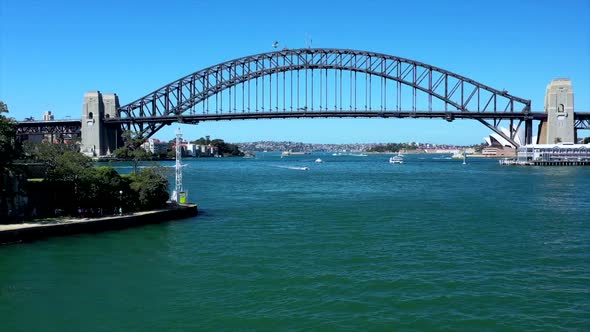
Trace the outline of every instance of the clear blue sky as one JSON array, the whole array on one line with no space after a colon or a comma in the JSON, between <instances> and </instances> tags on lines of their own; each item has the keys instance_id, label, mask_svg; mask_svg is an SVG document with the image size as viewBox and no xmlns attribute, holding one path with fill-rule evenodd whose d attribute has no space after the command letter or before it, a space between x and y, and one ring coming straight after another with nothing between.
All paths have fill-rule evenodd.
<instances>
[{"instance_id":1,"label":"clear blue sky","mask_svg":"<svg viewBox=\"0 0 590 332\"><path fill-rule=\"evenodd\" d=\"M449 70L533 101L533 110L542 111L546 85L554 78L567 77L573 80L576 111L590 111L590 1L583 0L411 1L237 1L62 1L0 0L0 98L8 104L12 116L20 120L30 115L40 119L44 111L51 110L59 118L80 118L83 93L92 90L117 93L123 105L183 76L211 65L242 56L270 51L275 40L290 48L305 47L306 34L313 38L313 47L346 48L373 51L414 59ZM439 120L378 119L315 119L311 120L259 120L204 123L194 126L181 126L188 138L210 135L234 142L261 140L285 140L333 143L411 141L463 144L480 143L489 130L474 120L460 120L449 123ZM159 132L155 137L167 139L172 138L176 125Z\"/></svg>"}]
</instances>

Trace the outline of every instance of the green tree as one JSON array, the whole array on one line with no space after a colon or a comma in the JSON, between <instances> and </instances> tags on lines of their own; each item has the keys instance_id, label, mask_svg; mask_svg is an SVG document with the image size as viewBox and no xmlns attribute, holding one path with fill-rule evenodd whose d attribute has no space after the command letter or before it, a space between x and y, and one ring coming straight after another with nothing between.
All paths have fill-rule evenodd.
<instances>
[{"instance_id":1,"label":"green tree","mask_svg":"<svg viewBox=\"0 0 590 332\"><path fill-rule=\"evenodd\" d=\"M587 137L583 139L582 144L589 144L590 142L590 137Z\"/></svg>"},{"instance_id":2,"label":"green tree","mask_svg":"<svg viewBox=\"0 0 590 332\"><path fill-rule=\"evenodd\" d=\"M129 191L129 185L128 181L124 181L117 171L110 167L97 167L99 168L94 168L90 175L91 178L90 193L87 198L89 199L88 203L91 206L103 209L103 213L110 213L118 210L118 207L122 205L122 199L123 193L127 194Z\"/></svg>"},{"instance_id":3,"label":"green tree","mask_svg":"<svg viewBox=\"0 0 590 332\"><path fill-rule=\"evenodd\" d=\"M143 169L139 172L130 176L131 181L130 186L131 191L136 194L136 200L137 204L136 208L141 209L151 209L164 207L169 197L168 190L168 183L167 179L164 175L164 171L159 168L154 167Z\"/></svg>"},{"instance_id":4,"label":"green tree","mask_svg":"<svg viewBox=\"0 0 590 332\"><path fill-rule=\"evenodd\" d=\"M206 139L207 138L202 137L198 139L190 142L192 144L207 145L211 142Z\"/></svg>"},{"instance_id":5,"label":"green tree","mask_svg":"<svg viewBox=\"0 0 590 332\"><path fill-rule=\"evenodd\" d=\"M119 159L133 161L133 173L137 174L138 165L140 161L150 159L151 155L141 147L145 140L136 137L131 131L126 131L121 135L125 143L125 146L117 149L113 152L114 156Z\"/></svg>"},{"instance_id":6,"label":"green tree","mask_svg":"<svg viewBox=\"0 0 590 332\"><path fill-rule=\"evenodd\" d=\"M78 152L78 147L74 144L65 144L61 143L57 144L47 143L42 143L26 141L23 145L23 159L37 163L41 163L45 166L46 170L55 168L57 162L57 158L67 151L74 152Z\"/></svg>"},{"instance_id":7,"label":"green tree","mask_svg":"<svg viewBox=\"0 0 590 332\"><path fill-rule=\"evenodd\" d=\"M8 210L9 202L13 200L20 189L14 187L18 184L17 178L23 175L19 168L13 162L20 157L22 152L21 147L16 138L16 122L7 116L8 112L8 107L4 102L0 101L0 216L8 216Z\"/></svg>"},{"instance_id":8,"label":"green tree","mask_svg":"<svg viewBox=\"0 0 590 332\"><path fill-rule=\"evenodd\" d=\"M82 207L91 207L95 197L92 188L93 180L92 182L94 168L91 158L87 157L80 153L75 151L66 151L55 158L55 166L48 169L45 180L52 184L60 194L56 198L56 202L58 206L71 213L75 213L76 209Z\"/></svg>"},{"instance_id":9,"label":"green tree","mask_svg":"<svg viewBox=\"0 0 590 332\"><path fill-rule=\"evenodd\" d=\"M244 153L240 151L238 146L233 144L227 143L222 139L212 139L209 145L217 147L218 149L219 154L226 156L242 156L245 154Z\"/></svg>"},{"instance_id":10,"label":"green tree","mask_svg":"<svg viewBox=\"0 0 590 332\"><path fill-rule=\"evenodd\" d=\"M16 139L16 123L13 119L6 116L8 112L8 107L4 102L0 101L0 170L1 174L6 174L7 171L13 169L13 162L21 156L21 146Z\"/></svg>"}]
</instances>

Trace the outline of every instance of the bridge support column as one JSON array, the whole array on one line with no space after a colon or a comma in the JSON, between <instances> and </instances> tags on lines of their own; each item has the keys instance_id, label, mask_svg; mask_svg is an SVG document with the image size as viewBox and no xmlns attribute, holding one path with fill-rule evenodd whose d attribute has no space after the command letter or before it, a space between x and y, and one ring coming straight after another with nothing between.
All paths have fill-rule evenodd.
<instances>
[{"instance_id":1,"label":"bridge support column","mask_svg":"<svg viewBox=\"0 0 590 332\"><path fill-rule=\"evenodd\" d=\"M119 106L118 97L114 94L101 94L100 91L91 91L86 93L85 92L82 110L81 137L82 135L81 152L91 157L104 156L118 148L121 132L119 127L107 127L102 119L115 116Z\"/></svg>"},{"instance_id":2,"label":"bridge support column","mask_svg":"<svg viewBox=\"0 0 590 332\"><path fill-rule=\"evenodd\" d=\"M567 79L554 79L547 87L545 99L545 111L547 114L547 121L541 123L538 135L538 143L543 144L553 144L563 142L572 143L576 143L576 132L574 126L574 94L571 80Z\"/></svg>"},{"instance_id":3,"label":"bridge support column","mask_svg":"<svg viewBox=\"0 0 590 332\"><path fill-rule=\"evenodd\" d=\"M525 142L524 142L526 145L534 143L532 142L533 134L533 121L532 119L528 119L526 120L525 121Z\"/></svg>"},{"instance_id":4,"label":"bridge support column","mask_svg":"<svg viewBox=\"0 0 590 332\"><path fill-rule=\"evenodd\" d=\"M112 125L110 126L104 126L104 142L106 145L106 153L107 155L111 153L115 150L123 145L121 134L122 134L121 125ZM115 94L103 94L104 110L105 114L105 118L117 117L117 110L120 106L118 96Z\"/></svg>"}]
</instances>

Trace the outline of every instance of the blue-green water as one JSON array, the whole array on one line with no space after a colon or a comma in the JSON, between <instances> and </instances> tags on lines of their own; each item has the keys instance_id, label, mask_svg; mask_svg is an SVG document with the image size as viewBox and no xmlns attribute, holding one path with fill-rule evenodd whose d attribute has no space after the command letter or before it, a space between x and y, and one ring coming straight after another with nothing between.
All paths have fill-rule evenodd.
<instances>
[{"instance_id":1,"label":"blue-green water","mask_svg":"<svg viewBox=\"0 0 590 332\"><path fill-rule=\"evenodd\" d=\"M590 168L525 168L499 166L495 160L470 160L468 166L442 156L422 155L408 156L404 165L390 165L387 156L366 157L319 155L283 157L260 153L256 159L202 159L186 161L184 179L190 198L198 203L202 214L192 219L99 234L54 238L28 244L0 247L0 331L90 331L295 330L542 331L589 331L590 323ZM317 156L327 161L323 164L313 163ZM285 168L310 166L308 171Z\"/></svg>"}]
</instances>

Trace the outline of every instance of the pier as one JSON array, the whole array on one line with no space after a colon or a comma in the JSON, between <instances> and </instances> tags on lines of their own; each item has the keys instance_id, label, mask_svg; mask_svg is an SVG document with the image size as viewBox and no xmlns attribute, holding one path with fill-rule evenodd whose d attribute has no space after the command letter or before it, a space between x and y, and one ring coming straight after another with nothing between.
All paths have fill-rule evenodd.
<instances>
[{"instance_id":1,"label":"pier","mask_svg":"<svg viewBox=\"0 0 590 332\"><path fill-rule=\"evenodd\" d=\"M590 161L586 160L582 161L574 161L570 160L562 161L521 161L514 159L502 159L498 161L500 165L505 165L528 166L590 166Z\"/></svg>"}]
</instances>

